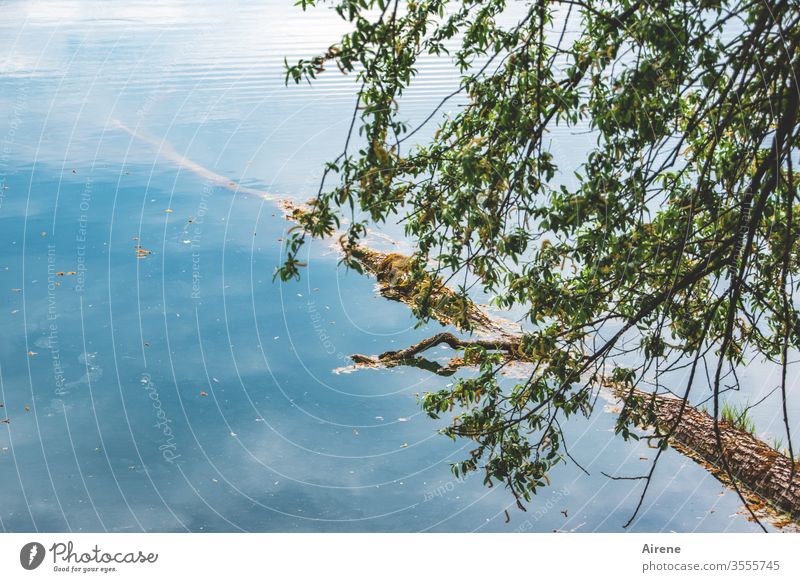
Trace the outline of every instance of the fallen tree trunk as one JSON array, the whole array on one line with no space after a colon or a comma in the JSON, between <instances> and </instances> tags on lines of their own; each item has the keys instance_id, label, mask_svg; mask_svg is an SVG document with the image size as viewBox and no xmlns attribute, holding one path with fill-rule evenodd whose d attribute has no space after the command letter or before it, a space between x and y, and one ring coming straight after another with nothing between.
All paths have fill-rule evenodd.
<instances>
[{"instance_id":1,"label":"fallen tree trunk","mask_svg":"<svg viewBox=\"0 0 800 582\"><path fill-rule=\"evenodd\" d=\"M643 391L619 388L613 392L625 400L627 406L647 407L655 424L658 435L664 437L670 445L700 463L720 480L728 485L731 476L736 480L739 487L769 503L779 512L784 512L796 521L800 516L800 475L791 459L733 423L719 420L721 449L716 435L714 419L711 415L687 404L675 397L657 396ZM725 467L725 463L730 471L730 477Z\"/></svg>"},{"instance_id":2,"label":"fallen tree trunk","mask_svg":"<svg viewBox=\"0 0 800 582\"><path fill-rule=\"evenodd\" d=\"M731 477L736 480L736 486L745 496L752 509L759 510L779 526L785 526L780 516L785 513L793 522L800 523L800 474L791 459L735 424L724 421L719 422L722 450L718 444L713 417L678 398L658 395L635 389L610 386L615 396L623 401L634 417L651 419L653 426L638 422L640 428L656 428L656 438L663 439L674 449L697 462L728 487L732 487ZM447 377L471 362L463 358L452 358L443 366L420 357L423 352L444 343L455 350L476 347L504 353L512 362L531 362L519 349L520 338L493 340L464 340L444 331L402 350L385 352L377 356L351 355L357 367L390 367L406 365L422 368Z\"/></svg>"},{"instance_id":3,"label":"fallen tree trunk","mask_svg":"<svg viewBox=\"0 0 800 582\"><path fill-rule=\"evenodd\" d=\"M365 271L373 275L378 282L381 295L389 299L404 303L416 311L424 312L443 325L451 325L463 331L474 331L489 334L507 335L500 321L493 318L467 298L462 297L449 288L438 278L430 276L418 279L412 278L412 257L397 252L385 253L360 244L347 248L351 257L355 259ZM300 223L307 210L302 206L283 199L279 204L289 220ZM342 252L345 244L340 239Z\"/></svg>"},{"instance_id":4,"label":"fallen tree trunk","mask_svg":"<svg viewBox=\"0 0 800 582\"><path fill-rule=\"evenodd\" d=\"M722 449L718 446L713 417L678 399L626 389L628 406L637 406L649 401L655 427L673 448L700 463L724 484L730 486L730 478L722 463L723 457L740 489L744 488L759 497L747 503L766 503L779 512L784 512L800 524L800 478L793 470L796 463L751 434L729 423L720 422ZM425 351L443 343L455 349L477 346L506 354L509 361L530 362L520 350L522 335L509 332L503 321L489 315L477 305L446 287L438 278L415 279L410 278L412 257L397 253L385 253L359 245L349 251L368 273L376 277L381 295L405 303L415 310L425 307L428 314L442 324L491 335L494 339L463 340L450 333L440 333L403 350L386 352L378 356L352 355L356 367L413 365L447 376L471 363L462 358L454 358L443 366L418 356ZM154 140L118 122L118 127L135 137L158 148L167 159L222 187L260 197L278 203L288 219L298 223L306 211L303 206L267 193L244 187L199 165L167 148L166 155L163 142Z\"/></svg>"},{"instance_id":5,"label":"fallen tree trunk","mask_svg":"<svg viewBox=\"0 0 800 582\"><path fill-rule=\"evenodd\" d=\"M494 340L488 339L464 340L448 332L442 332L419 342L402 350L385 352L376 357L357 354L352 355L351 358L354 362L376 366L381 365L391 367L412 359L427 350L442 344L446 344L453 349L465 349L471 347L478 347L490 351L498 351L506 353L515 359L521 361L528 361L526 356L518 351L519 343L513 340L501 339ZM462 362L462 366L467 364L462 358L456 360Z\"/></svg>"}]
</instances>

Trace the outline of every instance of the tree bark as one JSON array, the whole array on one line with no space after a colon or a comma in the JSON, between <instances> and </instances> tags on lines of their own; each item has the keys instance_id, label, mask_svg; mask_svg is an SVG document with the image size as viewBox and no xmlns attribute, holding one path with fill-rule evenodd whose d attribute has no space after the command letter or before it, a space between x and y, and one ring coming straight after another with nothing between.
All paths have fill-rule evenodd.
<instances>
[{"instance_id":1,"label":"tree bark","mask_svg":"<svg viewBox=\"0 0 800 582\"><path fill-rule=\"evenodd\" d=\"M722 446L720 450L715 433L713 417L675 397L657 396L639 390L617 389L616 393L626 399L627 405L650 407L655 419L655 427L661 435L668 436L668 443L700 463L719 479L727 484L730 479L722 464L723 454L732 475L740 486L767 502L780 512L785 512L796 521L800 516L800 475L790 458L771 447L750 433L731 423L723 421L719 422Z\"/></svg>"},{"instance_id":2,"label":"tree bark","mask_svg":"<svg viewBox=\"0 0 800 582\"><path fill-rule=\"evenodd\" d=\"M728 476L721 463L723 453L736 482L777 509L788 514L796 521L800 520L800 476L794 473L792 460L749 433L725 422L721 422L722 451L716 440L713 417L676 398L657 396L641 391L626 389L625 394L638 396L628 402L652 402L652 415L657 429L664 435L672 433L667 442L682 453L699 462L724 483L728 484ZM468 299L464 300L438 280L411 281L408 277L411 257L396 253L384 253L359 244L351 253L369 273L377 278L383 297L404 302L414 309L420 308L420 301L425 301L431 316L443 324L490 334L498 339L480 340L463 340L450 333L441 333L403 350L373 356L353 355L356 366L382 366L415 365L446 375L470 363L461 358L454 358L444 367L420 358L419 353L444 342L454 349L477 345L489 350L505 352L510 359L523 362L530 361L519 350L521 335L507 332L503 324ZM289 220L299 222L306 210L300 205L251 188L246 188L195 163L169 149L165 150L163 142L147 137L119 123L119 127L136 138L157 147L164 156L182 167L231 190L242 191L277 203Z\"/></svg>"}]
</instances>

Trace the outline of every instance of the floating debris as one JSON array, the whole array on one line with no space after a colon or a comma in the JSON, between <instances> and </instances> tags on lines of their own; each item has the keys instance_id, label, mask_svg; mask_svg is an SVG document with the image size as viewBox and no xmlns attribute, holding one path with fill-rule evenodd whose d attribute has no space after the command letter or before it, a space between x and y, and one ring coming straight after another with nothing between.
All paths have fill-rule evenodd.
<instances>
[{"instance_id":1,"label":"floating debris","mask_svg":"<svg viewBox=\"0 0 800 582\"><path fill-rule=\"evenodd\" d=\"M206 397L208 396L208 392L204 391L200 391L199 395L202 397Z\"/></svg>"}]
</instances>

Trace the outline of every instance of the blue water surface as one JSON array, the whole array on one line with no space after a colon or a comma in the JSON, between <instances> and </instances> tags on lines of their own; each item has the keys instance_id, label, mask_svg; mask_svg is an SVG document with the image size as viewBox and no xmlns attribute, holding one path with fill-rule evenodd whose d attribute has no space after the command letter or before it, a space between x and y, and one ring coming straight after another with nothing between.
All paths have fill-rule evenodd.
<instances>
[{"instance_id":1,"label":"blue water surface","mask_svg":"<svg viewBox=\"0 0 800 582\"><path fill-rule=\"evenodd\" d=\"M503 487L486 488L478 475L455 480L448 465L467 456L470 444L437 435L443 423L421 415L416 397L451 381L412 367L339 373L352 353L372 354L405 346L442 329L437 323L418 329L407 307L378 296L371 278L343 271L329 241L310 244L302 281L282 284L272 281L289 226L277 204L257 192L303 201L315 193L323 162L339 153L354 105L354 79L333 72L312 86L284 87L282 63L326 49L345 28L329 9L302 12L291 0L229 2L80 2L2 2L0 25L0 141L0 299L0 417L10 421L0 426L0 529L7 531L622 531L642 491L636 481L612 481L601 474L637 475L647 470L655 452L644 443L627 443L613 436L614 413L600 402L592 417L564 424L571 453L590 473L569 462L554 470L551 484L521 512ZM671 450L666 452L633 531L753 531L736 498L703 469ZM425 60L423 82L403 100L410 117L423 118L455 85L456 73L446 62ZM583 137L563 135L558 148L581 148Z\"/></svg>"}]
</instances>

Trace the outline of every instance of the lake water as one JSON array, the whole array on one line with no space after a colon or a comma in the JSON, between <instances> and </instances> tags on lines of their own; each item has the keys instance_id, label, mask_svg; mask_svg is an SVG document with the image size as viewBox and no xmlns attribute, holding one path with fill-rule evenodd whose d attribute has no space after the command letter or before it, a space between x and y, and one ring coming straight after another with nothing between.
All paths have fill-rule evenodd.
<instances>
[{"instance_id":1,"label":"lake water","mask_svg":"<svg viewBox=\"0 0 800 582\"><path fill-rule=\"evenodd\" d=\"M284 87L282 63L326 49L344 29L328 9L304 13L289 0L261 2L99 2L75 1L0 2L0 184L0 326L0 417L11 419L0 427L0 529L8 531L621 531L641 493L634 481L611 481L600 473L637 476L647 469L654 452L641 443L626 443L613 436L614 414L597 409L589 421L577 420L565 425L571 452L591 473L587 476L571 463L553 471L552 482L522 514L502 487L487 489L477 476L455 481L448 464L464 458L470 445L435 434L440 425L421 414L415 396L447 381L421 370L402 368L335 374L351 353L378 353L418 341L441 327L416 328L406 306L377 297L372 279L337 269L338 258L325 241L310 246L302 282L279 285L271 280L288 226L274 203L246 189L304 201L314 193L322 163L338 154L354 103L353 79L332 72L313 86ZM634 531L754 531L757 527L742 517L738 499L701 468L672 450L666 453ZM403 102L410 116L422 117L453 87L456 77L447 63L427 61L423 83ZM571 148L579 138L563 135L561 148ZM244 186L238 191L224 186L228 178Z\"/></svg>"}]
</instances>

